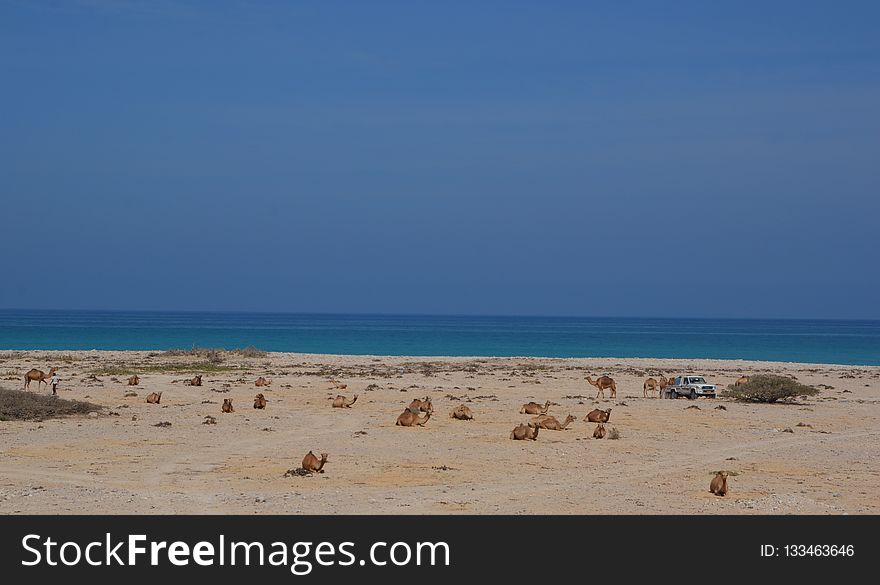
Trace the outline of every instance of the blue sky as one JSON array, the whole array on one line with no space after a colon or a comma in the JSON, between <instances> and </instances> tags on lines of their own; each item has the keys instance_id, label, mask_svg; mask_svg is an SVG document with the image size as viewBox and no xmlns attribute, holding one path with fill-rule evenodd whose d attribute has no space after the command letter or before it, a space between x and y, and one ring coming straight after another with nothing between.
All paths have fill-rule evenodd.
<instances>
[{"instance_id":1,"label":"blue sky","mask_svg":"<svg viewBox=\"0 0 880 585\"><path fill-rule=\"evenodd\" d=\"M880 5L872 2L598 2L188 2L0 0L0 185L3 263L0 307L629 316L879 318L880 202Z\"/></svg>"}]
</instances>

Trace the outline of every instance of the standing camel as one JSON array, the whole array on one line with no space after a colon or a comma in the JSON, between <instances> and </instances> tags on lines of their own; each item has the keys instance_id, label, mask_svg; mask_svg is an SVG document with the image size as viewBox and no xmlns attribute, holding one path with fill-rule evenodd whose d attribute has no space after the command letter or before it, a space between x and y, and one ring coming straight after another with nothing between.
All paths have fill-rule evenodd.
<instances>
[{"instance_id":1,"label":"standing camel","mask_svg":"<svg viewBox=\"0 0 880 585\"><path fill-rule=\"evenodd\" d=\"M661 386L659 382L654 378L650 377L643 383L643 393L645 398L649 397L648 396L648 390L650 389L652 393L658 390L658 394Z\"/></svg>"},{"instance_id":2,"label":"standing camel","mask_svg":"<svg viewBox=\"0 0 880 585\"><path fill-rule=\"evenodd\" d=\"M29 389L29 385L31 381L38 381L38 391L41 383L46 383L48 385L47 379L51 378L56 372L58 368L52 367L47 374L38 369L32 369L25 374L24 379L24 389Z\"/></svg>"},{"instance_id":3,"label":"standing camel","mask_svg":"<svg viewBox=\"0 0 880 585\"><path fill-rule=\"evenodd\" d=\"M596 381L592 380L591 376L587 376L586 381L590 384L596 386L598 389L596 397L597 399L601 393L603 400L605 397L604 392L606 389L610 389L610 399L616 399L616 382L610 377L606 375L602 375Z\"/></svg>"}]
</instances>

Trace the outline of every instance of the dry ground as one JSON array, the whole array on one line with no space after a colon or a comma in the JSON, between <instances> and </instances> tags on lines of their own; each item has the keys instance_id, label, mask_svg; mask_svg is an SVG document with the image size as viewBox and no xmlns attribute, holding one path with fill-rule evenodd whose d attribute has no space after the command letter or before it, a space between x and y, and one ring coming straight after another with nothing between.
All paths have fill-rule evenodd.
<instances>
[{"instance_id":1,"label":"dry ground","mask_svg":"<svg viewBox=\"0 0 880 585\"><path fill-rule=\"evenodd\" d=\"M225 355L222 363L206 363L203 357L141 352L29 352L0 354L0 386L20 389L24 372L33 367L59 366L61 397L89 400L106 408L98 415L24 422L0 422L0 513L123 513L326 514L330 513L725 514L790 513L802 514L880 514L880 368L708 360L432 358L329 356L273 353L261 358ZM819 396L791 405L752 405L720 399L664 400L642 398L642 380L658 373L698 373L725 387L743 373L771 372L795 375L802 383L827 385ZM537 441L512 441L507 437L515 424L530 417L518 414L521 403L531 400L555 402L550 411L561 419L570 412L579 418L567 431L542 431ZM436 413L424 428L394 427L395 418L413 398L431 395ZM620 440L590 439L594 425L580 420L596 405L613 408L610 424L621 432ZM310 450L330 453L325 473L306 477L283 477ZM594 400L595 388L583 381L586 375L611 374L619 384L617 400ZM343 393L361 395L352 409L331 409L329 399L337 394L329 379L348 384ZM707 492L713 470L730 470L730 494L722 499ZM476 421L452 420L447 413L464 402L475 411ZM253 410L253 394L260 391L270 400L266 411ZM202 388L183 385L194 372L205 373ZM129 389L124 383L129 371L140 374L141 385ZM163 391L161 406L144 403L150 391ZM236 413L220 414L223 398L232 398ZM254 388L254 380L261 375L271 379L269 388ZM207 414L218 419L215 425L202 424Z\"/></svg>"}]
</instances>

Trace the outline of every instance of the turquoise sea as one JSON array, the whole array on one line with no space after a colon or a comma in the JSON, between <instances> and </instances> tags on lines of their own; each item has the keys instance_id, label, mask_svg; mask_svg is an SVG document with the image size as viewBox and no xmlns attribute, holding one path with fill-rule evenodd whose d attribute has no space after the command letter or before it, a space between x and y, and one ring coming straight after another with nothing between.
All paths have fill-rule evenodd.
<instances>
[{"instance_id":1,"label":"turquoise sea","mask_svg":"<svg viewBox=\"0 0 880 585\"><path fill-rule=\"evenodd\" d=\"M26 349L83 350L91 349L150 350L193 347L232 348L251 346L270 351L343 354L438 356L642 357L667 358L713 358L869 365L880 365L880 321L688 319L373 315L341 315L233 313L0 310L0 350Z\"/></svg>"}]
</instances>

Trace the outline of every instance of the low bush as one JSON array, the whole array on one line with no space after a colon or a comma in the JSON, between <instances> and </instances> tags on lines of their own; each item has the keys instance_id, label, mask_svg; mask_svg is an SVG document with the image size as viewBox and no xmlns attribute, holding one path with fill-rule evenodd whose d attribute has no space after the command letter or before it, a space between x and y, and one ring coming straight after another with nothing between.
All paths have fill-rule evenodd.
<instances>
[{"instance_id":1,"label":"low bush","mask_svg":"<svg viewBox=\"0 0 880 585\"><path fill-rule=\"evenodd\" d=\"M102 408L98 405L83 401L62 399L55 396L26 391L0 388L0 421L29 420L42 420L73 415L82 415L98 411Z\"/></svg>"},{"instance_id":2,"label":"low bush","mask_svg":"<svg viewBox=\"0 0 880 585\"><path fill-rule=\"evenodd\" d=\"M751 376L749 382L738 386L730 385L722 395L731 398L741 401L763 403L790 402L798 398L817 395L820 391L816 388L802 384L788 377L776 375L763 374Z\"/></svg>"}]
</instances>

